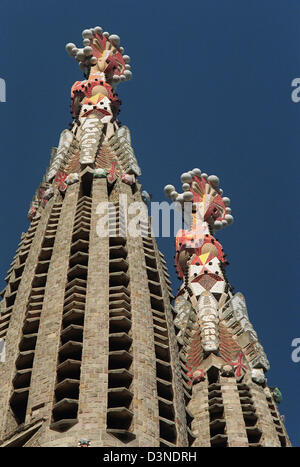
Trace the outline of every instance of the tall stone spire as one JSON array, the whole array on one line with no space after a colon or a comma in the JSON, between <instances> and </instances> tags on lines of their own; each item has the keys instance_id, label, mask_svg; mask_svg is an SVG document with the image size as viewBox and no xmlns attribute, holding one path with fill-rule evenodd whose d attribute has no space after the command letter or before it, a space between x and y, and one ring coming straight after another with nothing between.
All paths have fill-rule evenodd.
<instances>
[{"instance_id":1,"label":"tall stone spire","mask_svg":"<svg viewBox=\"0 0 300 467\"><path fill-rule=\"evenodd\" d=\"M233 222L229 198L224 196L217 176L204 173L199 169L194 169L181 175L183 193L179 194L172 185L166 185L165 190L167 197L171 198L183 213L185 228L178 231L176 238L176 251L175 262L178 278L182 281L175 302L177 337L180 348L180 358L185 369L182 374L186 382L185 390L190 401L187 406L193 416L192 429L196 439L192 446L286 446L290 444L283 422L276 405L280 400L278 388L268 388L265 373L269 368L269 363L257 335L250 322L244 297L240 292L234 293L226 277L225 269L228 263L223 247L214 236L214 231L227 227Z\"/></svg>"},{"instance_id":2,"label":"tall stone spire","mask_svg":"<svg viewBox=\"0 0 300 467\"><path fill-rule=\"evenodd\" d=\"M83 31L83 48L79 49L73 44L67 44L66 49L79 63L85 79L74 83L71 92L72 125L61 133L58 148L52 148L49 166L33 198L28 215L30 222L29 230L23 235L6 279L0 321L1 357L0 370L0 446L187 446L192 437L186 422L187 416L180 372L180 365L173 323L172 291L164 259L151 235L146 205L150 199L148 193L142 190L137 178L141 173L131 144L130 131L118 121L120 101L116 92L117 84L131 78L130 59L119 45L120 39L97 28ZM137 204L144 213L138 224L140 235L128 235L127 227L134 217Z\"/></svg>"}]
</instances>

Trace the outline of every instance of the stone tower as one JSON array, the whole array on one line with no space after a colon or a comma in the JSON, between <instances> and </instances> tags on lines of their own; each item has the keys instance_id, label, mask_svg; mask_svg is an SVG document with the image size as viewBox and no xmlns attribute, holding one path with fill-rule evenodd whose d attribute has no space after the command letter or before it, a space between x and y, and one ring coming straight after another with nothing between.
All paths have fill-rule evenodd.
<instances>
[{"instance_id":1,"label":"stone tower","mask_svg":"<svg viewBox=\"0 0 300 467\"><path fill-rule=\"evenodd\" d=\"M176 238L176 252L175 261L178 277L182 282L177 295L174 308L177 315L174 321L176 326L180 360L186 371L182 373L188 413L192 416L191 428L195 440L191 445L202 447L253 447L264 446L281 447L290 446L290 442L276 404L282 400L279 388L269 388L264 374L269 368L268 360L249 319L244 296L239 292L234 294L226 276L225 269L228 263L222 246L214 236L214 232L230 225L233 221L229 197L223 197L223 190L218 188L219 178L213 174L209 176L197 168L181 175L183 193L178 194L173 185L166 185L165 194L174 201L176 206L183 214L185 228L178 231Z\"/></svg>"},{"instance_id":2,"label":"stone tower","mask_svg":"<svg viewBox=\"0 0 300 467\"><path fill-rule=\"evenodd\" d=\"M181 387L180 367L173 323L170 281L163 255L159 251L148 224L147 205L150 198L147 192L142 192L137 177L141 174L131 145L129 129L118 122L119 100L116 91L116 84L131 78L130 57L125 55L118 36L107 34L97 27L83 32L84 49L77 49L74 44L67 44L66 50L79 61L86 80L74 83L71 93L72 126L62 132L58 147L52 149L50 163L43 180L35 194L28 214L30 222L29 230L23 234L6 279L7 285L3 292L0 331L2 358L0 365L0 437L2 446L75 446L88 440L91 446L168 446L188 444L184 396ZM126 235L126 225L134 218L138 207L144 212L138 222L142 235Z\"/></svg>"},{"instance_id":3,"label":"stone tower","mask_svg":"<svg viewBox=\"0 0 300 467\"><path fill-rule=\"evenodd\" d=\"M70 42L65 48L79 63L85 79L74 84L71 91L72 125L62 132L57 148L51 150L50 164L33 198L28 215L30 226L22 236L6 279L7 284L2 293L0 323L0 447L71 446L145 447L202 446L286 446L289 441L275 403L279 396L278 390L267 388L264 372L268 367L267 360L248 319L243 296L232 292L225 275L225 258L221 245L213 236L213 230L232 221L227 198L222 198L215 176L208 177L197 169L182 176L184 193L179 196L169 184L166 191L184 213L186 227L177 234L176 261L178 276L184 280L173 307L171 286L164 258L153 237L147 207L151 198L139 185L140 170L132 148L129 129L118 122L120 102L116 90L117 84L131 78L130 57L125 55L118 36L109 34L97 27L83 31L83 48L79 49Z\"/></svg>"}]
</instances>

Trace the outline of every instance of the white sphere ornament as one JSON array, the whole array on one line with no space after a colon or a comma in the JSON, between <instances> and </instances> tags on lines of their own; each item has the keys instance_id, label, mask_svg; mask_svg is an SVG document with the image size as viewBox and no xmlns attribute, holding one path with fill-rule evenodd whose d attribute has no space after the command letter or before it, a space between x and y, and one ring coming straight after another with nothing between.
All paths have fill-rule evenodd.
<instances>
[{"instance_id":1,"label":"white sphere ornament","mask_svg":"<svg viewBox=\"0 0 300 467\"><path fill-rule=\"evenodd\" d=\"M176 191L172 191L170 194L170 198L173 200L176 200L179 195L178 194Z\"/></svg>"},{"instance_id":2,"label":"white sphere ornament","mask_svg":"<svg viewBox=\"0 0 300 467\"><path fill-rule=\"evenodd\" d=\"M132 78L132 72L130 70L126 70L125 68L124 75L128 81L129 80Z\"/></svg>"},{"instance_id":3,"label":"white sphere ornament","mask_svg":"<svg viewBox=\"0 0 300 467\"><path fill-rule=\"evenodd\" d=\"M76 48L75 44L71 43L67 43L65 47L66 50L71 56L73 48Z\"/></svg>"},{"instance_id":4,"label":"white sphere ornament","mask_svg":"<svg viewBox=\"0 0 300 467\"><path fill-rule=\"evenodd\" d=\"M89 41L91 40L87 38L83 40L83 45L86 46L90 46L91 41Z\"/></svg>"},{"instance_id":5,"label":"white sphere ornament","mask_svg":"<svg viewBox=\"0 0 300 467\"><path fill-rule=\"evenodd\" d=\"M98 26L94 28L95 33L101 35L103 30L100 26Z\"/></svg>"},{"instance_id":6,"label":"white sphere ornament","mask_svg":"<svg viewBox=\"0 0 300 467\"><path fill-rule=\"evenodd\" d=\"M182 173L181 178L181 182L184 183L190 183L192 179L192 177L190 173Z\"/></svg>"},{"instance_id":7,"label":"white sphere ornament","mask_svg":"<svg viewBox=\"0 0 300 467\"><path fill-rule=\"evenodd\" d=\"M222 222L217 220L214 222L213 228L216 230L220 230L222 227Z\"/></svg>"},{"instance_id":8,"label":"white sphere ornament","mask_svg":"<svg viewBox=\"0 0 300 467\"><path fill-rule=\"evenodd\" d=\"M232 224L234 220L233 216L231 214L227 214L226 213L225 218L228 224Z\"/></svg>"},{"instance_id":9,"label":"white sphere ornament","mask_svg":"<svg viewBox=\"0 0 300 467\"><path fill-rule=\"evenodd\" d=\"M110 42L111 42L117 47L119 46L120 42L120 37L118 35L114 34L110 35L109 38Z\"/></svg>"},{"instance_id":10,"label":"white sphere ornament","mask_svg":"<svg viewBox=\"0 0 300 467\"><path fill-rule=\"evenodd\" d=\"M205 179L207 180L208 176L206 173L202 173L201 176Z\"/></svg>"},{"instance_id":11,"label":"white sphere ornament","mask_svg":"<svg viewBox=\"0 0 300 467\"><path fill-rule=\"evenodd\" d=\"M119 47L120 52L123 53L124 51L124 47Z\"/></svg>"},{"instance_id":12,"label":"white sphere ornament","mask_svg":"<svg viewBox=\"0 0 300 467\"><path fill-rule=\"evenodd\" d=\"M220 181L219 182L219 177L218 177L215 175L210 175L207 180L208 180L208 181L213 187L217 187L219 185Z\"/></svg>"},{"instance_id":13,"label":"white sphere ornament","mask_svg":"<svg viewBox=\"0 0 300 467\"><path fill-rule=\"evenodd\" d=\"M75 57L76 56L78 52L78 48L76 47L74 47L71 52L71 55Z\"/></svg>"},{"instance_id":14,"label":"white sphere ornament","mask_svg":"<svg viewBox=\"0 0 300 467\"><path fill-rule=\"evenodd\" d=\"M222 222L222 226L224 227L228 226L228 223L226 219L223 219Z\"/></svg>"},{"instance_id":15,"label":"white sphere ornament","mask_svg":"<svg viewBox=\"0 0 300 467\"><path fill-rule=\"evenodd\" d=\"M112 77L114 83L119 83L120 81L120 76L118 75L113 75L113 79Z\"/></svg>"},{"instance_id":16,"label":"white sphere ornament","mask_svg":"<svg viewBox=\"0 0 300 467\"><path fill-rule=\"evenodd\" d=\"M226 207L226 213L231 214L231 208L230 207Z\"/></svg>"},{"instance_id":17,"label":"white sphere ornament","mask_svg":"<svg viewBox=\"0 0 300 467\"><path fill-rule=\"evenodd\" d=\"M88 46L87 46L85 47L84 47L83 51L85 56L91 56L93 54L93 50L92 47Z\"/></svg>"},{"instance_id":18,"label":"white sphere ornament","mask_svg":"<svg viewBox=\"0 0 300 467\"><path fill-rule=\"evenodd\" d=\"M83 61L85 59L85 55L84 54L83 49L79 49L76 55L76 60Z\"/></svg>"},{"instance_id":19,"label":"white sphere ornament","mask_svg":"<svg viewBox=\"0 0 300 467\"><path fill-rule=\"evenodd\" d=\"M201 175L201 170L198 168L194 168L192 171L195 176L200 177Z\"/></svg>"},{"instance_id":20,"label":"white sphere ornament","mask_svg":"<svg viewBox=\"0 0 300 467\"><path fill-rule=\"evenodd\" d=\"M97 58L94 56L92 56L89 60L90 64L92 65L96 65L97 61Z\"/></svg>"},{"instance_id":21,"label":"white sphere ornament","mask_svg":"<svg viewBox=\"0 0 300 467\"><path fill-rule=\"evenodd\" d=\"M166 185L164 188L164 191L167 197L170 197L171 193L175 191L175 187L174 186L169 184L170 185Z\"/></svg>"},{"instance_id":22,"label":"white sphere ornament","mask_svg":"<svg viewBox=\"0 0 300 467\"><path fill-rule=\"evenodd\" d=\"M190 184L188 183L183 183L182 187L183 191L189 191L190 189Z\"/></svg>"},{"instance_id":23,"label":"white sphere ornament","mask_svg":"<svg viewBox=\"0 0 300 467\"><path fill-rule=\"evenodd\" d=\"M183 197L184 201L185 201L189 202L193 200L193 193L189 191L187 191L183 193Z\"/></svg>"},{"instance_id":24,"label":"white sphere ornament","mask_svg":"<svg viewBox=\"0 0 300 467\"><path fill-rule=\"evenodd\" d=\"M82 32L82 36L85 40L85 38L91 39L93 35L92 31L89 29L87 29Z\"/></svg>"},{"instance_id":25,"label":"white sphere ornament","mask_svg":"<svg viewBox=\"0 0 300 467\"><path fill-rule=\"evenodd\" d=\"M110 34L108 33L110 32L105 32L107 31L103 32L103 34L102 35L107 38L108 38Z\"/></svg>"},{"instance_id":26,"label":"white sphere ornament","mask_svg":"<svg viewBox=\"0 0 300 467\"><path fill-rule=\"evenodd\" d=\"M125 63L125 64L129 64L130 62L130 56L126 55L123 55L123 59Z\"/></svg>"},{"instance_id":27,"label":"white sphere ornament","mask_svg":"<svg viewBox=\"0 0 300 467\"><path fill-rule=\"evenodd\" d=\"M131 70L131 65L127 64L125 66L125 70Z\"/></svg>"},{"instance_id":28,"label":"white sphere ornament","mask_svg":"<svg viewBox=\"0 0 300 467\"><path fill-rule=\"evenodd\" d=\"M225 205L225 206L229 206L230 204L230 198L226 197L224 197L222 198Z\"/></svg>"}]
</instances>

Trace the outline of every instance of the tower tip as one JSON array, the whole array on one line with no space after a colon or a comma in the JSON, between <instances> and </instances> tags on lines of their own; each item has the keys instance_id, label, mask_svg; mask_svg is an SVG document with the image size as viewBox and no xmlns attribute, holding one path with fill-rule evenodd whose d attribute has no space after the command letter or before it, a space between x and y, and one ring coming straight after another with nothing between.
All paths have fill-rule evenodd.
<instances>
[{"instance_id":1,"label":"tower tip","mask_svg":"<svg viewBox=\"0 0 300 467\"><path fill-rule=\"evenodd\" d=\"M220 179L215 175L209 175L202 173L198 168L182 173L180 178L182 183L182 187L183 193L178 193L173 185L166 185L164 189L166 196L181 205L184 210L187 204L192 203L192 213L196 215L210 226L213 230L219 230L233 223L234 218L231 213L230 200L228 197L223 197L223 190L219 187Z\"/></svg>"},{"instance_id":2,"label":"tower tip","mask_svg":"<svg viewBox=\"0 0 300 467\"><path fill-rule=\"evenodd\" d=\"M115 86L120 82L132 79L132 73L130 63L130 57L124 54L124 48L120 46L120 37L115 34L110 34L104 31L99 25L95 27L82 31L83 47L79 48L72 42L66 44L66 50L69 55L77 60L80 68L83 72L86 79L92 74L101 74L101 79L106 81L110 85Z\"/></svg>"}]
</instances>

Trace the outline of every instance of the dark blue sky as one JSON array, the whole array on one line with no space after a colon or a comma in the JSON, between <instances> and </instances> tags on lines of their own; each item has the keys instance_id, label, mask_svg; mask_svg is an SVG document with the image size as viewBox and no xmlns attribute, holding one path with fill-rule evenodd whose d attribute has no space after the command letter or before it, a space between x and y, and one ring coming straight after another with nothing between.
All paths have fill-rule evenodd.
<instances>
[{"instance_id":1,"label":"dark blue sky","mask_svg":"<svg viewBox=\"0 0 300 467\"><path fill-rule=\"evenodd\" d=\"M296 0L201 0L194 1L163 0L125 0L85 2L74 0L12 1L2 0L0 16L1 57L0 77L7 81L7 103L0 103L2 224L0 269L4 279L22 233L28 228L27 213L30 201L48 163L50 147L58 144L59 134L70 123L69 104L69 90L74 81L82 79L77 63L67 55L64 48L67 42L81 43L81 30L98 25L121 36L121 43L131 58L133 81L119 85L119 95L123 102L120 120L131 129L133 146L143 171L141 179L144 189L152 193L154 201L164 200L163 187L170 182L180 188L180 174L195 167L220 177L224 194L230 197L235 223L217 235L227 253L230 264L226 272L233 286L246 297L250 317L271 363L268 380L270 386L279 386L283 394L283 402L279 407L294 445L300 446L299 372L300 365L291 361L291 341L300 335L299 310L299 247L299 208L298 204L300 131L299 126L300 105L291 101L291 81L300 75L300 3ZM160 239L158 244L167 257L175 288L178 284L172 268L174 249L172 239Z\"/></svg>"}]
</instances>

